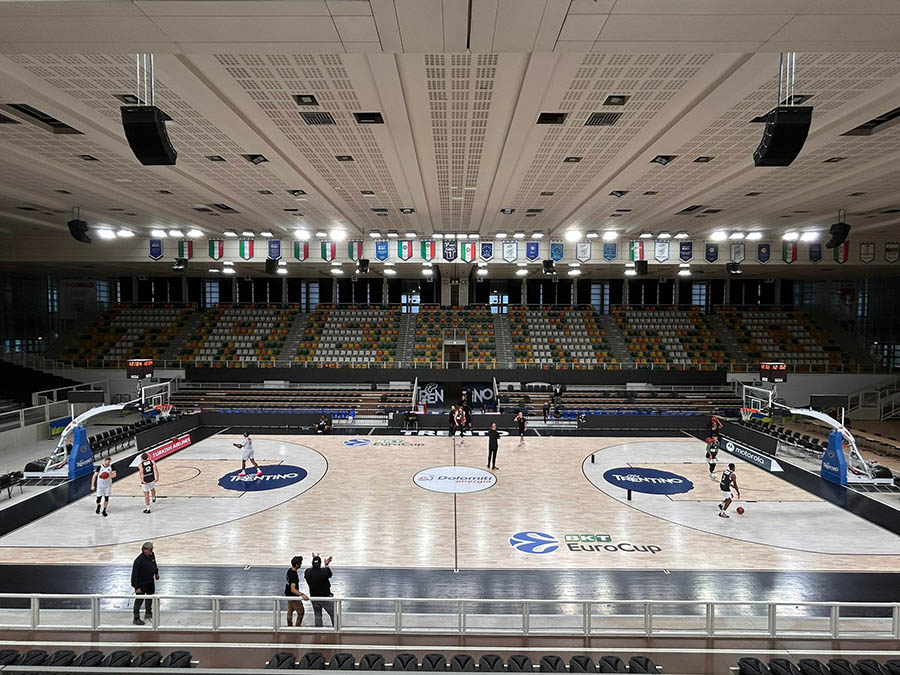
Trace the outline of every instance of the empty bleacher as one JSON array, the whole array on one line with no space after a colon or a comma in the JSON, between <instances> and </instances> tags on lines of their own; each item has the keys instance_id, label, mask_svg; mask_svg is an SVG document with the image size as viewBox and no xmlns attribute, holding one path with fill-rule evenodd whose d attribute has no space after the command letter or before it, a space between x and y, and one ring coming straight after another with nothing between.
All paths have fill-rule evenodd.
<instances>
[{"instance_id":1,"label":"empty bleacher","mask_svg":"<svg viewBox=\"0 0 900 675\"><path fill-rule=\"evenodd\" d=\"M195 362L199 365L208 364L222 366L248 364L270 365L279 354L282 343L287 335L296 312L296 307L276 305L231 306L223 305L209 310L179 355L179 361Z\"/></svg>"},{"instance_id":2,"label":"empty bleacher","mask_svg":"<svg viewBox=\"0 0 900 675\"><path fill-rule=\"evenodd\" d=\"M79 383L69 379L9 362L4 360L0 360L0 412L4 412L32 406L32 394L36 392L73 386Z\"/></svg>"},{"instance_id":3,"label":"empty bleacher","mask_svg":"<svg viewBox=\"0 0 900 675\"><path fill-rule=\"evenodd\" d=\"M444 367L444 339L455 337L466 340L466 366L472 368L492 367L496 364L497 352L493 320L493 316L487 308L454 309L444 309L430 305L423 305L417 314L413 363L419 365L431 364L435 367Z\"/></svg>"},{"instance_id":4,"label":"empty bleacher","mask_svg":"<svg viewBox=\"0 0 900 675\"><path fill-rule=\"evenodd\" d=\"M725 364L728 359L723 345L719 343L717 334L697 308L683 309L646 307L641 309L622 307L614 309L613 313L633 361L637 364L670 364L683 367L699 367Z\"/></svg>"},{"instance_id":5,"label":"empty bleacher","mask_svg":"<svg viewBox=\"0 0 900 675\"><path fill-rule=\"evenodd\" d=\"M76 365L99 366L103 360L117 363L131 358L140 357L157 359L161 357L172 340L176 337L192 309L183 305L147 304L143 305L120 305L107 310L96 319L87 331L78 337L60 356L61 360L72 361Z\"/></svg>"},{"instance_id":6,"label":"empty bleacher","mask_svg":"<svg viewBox=\"0 0 900 675\"><path fill-rule=\"evenodd\" d=\"M297 363L310 363L320 367L370 367L389 368L394 366L400 327L400 312L397 308L362 307L332 308L328 306L320 306L312 314L297 353L293 360Z\"/></svg>"},{"instance_id":7,"label":"empty bleacher","mask_svg":"<svg viewBox=\"0 0 900 675\"><path fill-rule=\"evenodd\" d=\"M544 307L539 309L516 306L510 308L508 316L516 367L536 367L545 368L566 367L581 369L608 367L617 363L604 339L604 332L597 324L596 317L590 308L581 309Z\"/></svg>"}]
</instances>

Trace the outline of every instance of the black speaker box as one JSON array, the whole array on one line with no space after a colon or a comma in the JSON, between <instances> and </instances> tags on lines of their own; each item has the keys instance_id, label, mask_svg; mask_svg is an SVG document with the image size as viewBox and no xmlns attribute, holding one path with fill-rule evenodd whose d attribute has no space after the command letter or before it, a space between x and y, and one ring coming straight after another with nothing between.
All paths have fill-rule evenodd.
<instances>
[{"instance_id":1,"label":"black speaker box","mask_svg":"<svg viewBox=\"0 0 900 675\"><path fill-rule=\"evenodd\" d=\"M90 244L92 239L87 235L88 229L88 223L82 220L75 219L68 221L67 225L72 237L81 242Z\"/></svg>"},{"instance_id":2,"label":"black speaker box","mask_svg":"<svg viewBox=\"0 0 900 675\"><path fill-rule=\"evenodd\" d=\"M358 272L361 274L365 274L369 272L369 259L361 258L358 261Z\"/></svg>"},{"instance_id":3,"label":"black speaker box","mask_svg":"<svg viewBox=\"0 0 900 675\"><path fill-rule=\"evenodd\" d=\"M543 274L553 274L555 270L555 264L552 259L542 260L543 268Z\"/></svg>"},{"instance_id":4,"label":"black speaker box","mask_svg":"<svg viewBox=\"0 0 900 675\"><path fill-rule=\"evenodd\" d=\"M800 152L806 140L811 122L812 106L781 106L774 109L768 114L765 129L762 140L754 153L754 162L756 166L787 166L791 164Z\"/></svg>"},{"instance_id":5,"label":"black speaker box","mask_svg":"<svg viewBox=\"0 0 900 675\"><path fill-rule=\"evenodd\" d=\"M278 265L278 261L274 259L266 259L265 264L265 270L267 274L273 275L277 273Z\"/></svg>"},{"instance_id":6,"label":"black speaker box","mask_svg":"<svg viewBox=\"0 0 900 675\"><path fill-rule=\"evenodd\" d=\"M177 153L170 141L165 126L165 114L157 106L122 106L121 111L122 122L126 137L131 148L137 159L144 165L176 165Z\"/></svg>"},{"instance_id":7,"label":"black speaker box","mask_svg":"<svg viewBox=\"0 0 900 675\"><path fill-rule=\"evenodd\" d=\"M644 260L640 260L635 262L635 271L638 276L645 276L648 272L648 261Z\"/></svg>"}]
</instances>

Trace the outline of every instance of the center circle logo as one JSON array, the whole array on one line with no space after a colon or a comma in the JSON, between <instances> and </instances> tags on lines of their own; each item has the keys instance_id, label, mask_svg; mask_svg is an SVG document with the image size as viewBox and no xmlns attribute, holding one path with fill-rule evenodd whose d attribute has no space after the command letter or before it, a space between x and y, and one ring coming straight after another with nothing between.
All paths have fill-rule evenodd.
<instances>
[{"instance_id":1,"label":"center circle logo","mask_svg":"<svg viewBox=\"0 0 900 675\"><path fill-rule=\"evenodd\" d=\"M477 492L490 488L496 483L496 476L490 472L482 469L464 466L442 466L425 469L416 473L413 479L414 483L420 487L434 492L458 494Z\"/></svg>"},{"instance_id":2,"label":"center circle logo","mask_svg":"<svg viewBox=\"0 0 900 675\"><path fill-rule=\"evenodd\" d=\"M370 441L367 439L350 439L343 442L344 445L350 447L360 447L369 445Z\"/></svg>"},{"instance_id":3,"label":"center circle logo","mask_svg":"<svg viewBox=\"0 0 900 675\"><path fill-rule=\"evenodd\" d=\"M280 464L276 465L261 466L263 473L260 477L255 474L255 469L251 467L243 477L239 475L240 470L236 470L221 477L218 482L219 486L226 489L240 491L261 491L282 488L299 482L306 478L308 473L305 469L296 466Z\"/></svg>"},{"instance_id":4,"label":"center circle logo","mask_svg":"<svg viewBox=\"0 0 900 675\"><path fill-rule=\"evenodd\" d=\"M653 468L633 467L621 467L607 470L603 475L606 481L617 487L638 492L653 494L676 494L688 492L693 489L693 483L683 476Z\"/></svg>"},{"instance_id":5,"label":"center circle logo","mask_svg":"<svg viewBox=\"0 0 900 675\"><path fill-rule=\"evenodd\" d=\"M556 551L559 547L559 541L552 535L540 532L532 531L527 531L514 534L509 540L510 545L518 551L531 554L544 554Z\"/></svg>"}]
</instances>

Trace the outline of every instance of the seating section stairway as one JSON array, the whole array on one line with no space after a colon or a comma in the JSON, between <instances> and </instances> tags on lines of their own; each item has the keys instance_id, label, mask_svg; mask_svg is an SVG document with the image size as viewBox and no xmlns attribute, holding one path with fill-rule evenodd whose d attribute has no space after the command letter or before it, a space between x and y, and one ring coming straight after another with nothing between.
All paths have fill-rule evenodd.
<instances>
[{"instance_id":1,"label":"seating section stairway","mask_svg":"<svg viewBox=\"0 0 900 675\"><path fill-rule=\"evenodd\" d=\"M137 357L160 359L169 345L177 336L193 310L183 305L148 304L115 306L104 312L92 323L87 331L83 333L67 347L61 356L62 360L71 361L78 365L84 362L100 362L104 360L118 362Z\"/></svg>"},{"instance_id":2,"label":"seating section stairway","mask_svg":"<svg viewBox=\"0 0 900 675\"><path fill-rule=\"evenodd\" d=\"M469 367L484 367L496 363L497 353L493 316L487 308L457 309L442 309L436 306L424 305L420 308L416 325L416 336L413 361L417 364L431 363L438 367L444 367L444 357L443 342L445 337L450 338L454 336L466 339L466 362Z\"/></svg>"},{"instance_id":3,"label":"seating section stairway","mask_svg":"<svg viewBox=\"0 0 900 675\"><path fill-rule=\"evenodd\" d=\"M221 305L208 311L203 322L197 327L192 338L187 341L179 357L180 361L195 362L199 365L209 364L216 367L235 366L250 363L266 366L273 366L281 351L281 345L288 334L296 312L296 307L275 305L237 306Z\"/></svg>"},{"instance_id":4,"label":"seating section stairway","mask_svg":"<svg viewBox=\"0 0 900 675\"><path fill-rule=\"evenodd\" d=\"M614 309L614 315L633 361L639 364L672 364L683 367L699 367L723 364L728 361L727 353L717 334L697 308L685 309L659 309L651 307L638 310L626 307Z\"/></svg>"},{"instance_id":5,"label":"seating section stairway","mask_svg":"<svg viewBox=\"0 0 900 675\"><path fill-rule=\"evenodd\" d=\"M553 308L532 309L516 306L509 309L509 321L515 362L517 366L537 366L546 368L563 367L578 369L587 369L616 364L616 360L605 340L605 332L599 325L595 315L591 309Z\"/></svg>"},{"instance_id":6,"label":"seating section stairway","mask_svg":"<svg viewBox=\"0 0 900 675\"><path fill-rule=\"evenodd\" d=\"M321 367L370 367L389 368L394 367L400 330L400 313L397 309L377 307L357 307L335 308L320 305L312 315L293 360L298 363L311 363Z\"/></svg>"}]
</instances>

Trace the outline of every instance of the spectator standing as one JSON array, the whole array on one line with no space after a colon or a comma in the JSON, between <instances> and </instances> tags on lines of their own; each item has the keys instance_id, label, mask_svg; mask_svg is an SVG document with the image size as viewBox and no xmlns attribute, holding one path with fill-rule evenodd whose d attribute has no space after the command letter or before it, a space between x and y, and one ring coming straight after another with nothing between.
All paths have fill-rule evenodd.
<instances>
[{"instance_id":1,"label":"spectator standing","mask_svg":"<svg viewBox=\"0 0 900 675\"><path fill-rule=\"evenodd\" d=\"M527 421L525 418L523 411L520 410L516 416L514 421L517 423L518 432L520 437L520 444L524 443L524 435L527 428Z\"/></svg>"},{"instance_id":2,"label":"spectator standing","mask_svg":"<svg viewBox=\"0 0 900 675\"><path fill-rule=\"evenodd\" d=\"M288 600L287 621L287 626L291 627L294 626L293 619L293 613L297 614L296 626L300 626L302 622L305 612L303 601L310 598L299 589L300 584L298 571L302 564L303 560L303 556L294 556L291 561L291 566L286 573L284 595L292 599ZM296 599L298 596L300 600Z\"/></svg>"},{"instance_id":3,"label":"spectator standing","mask_svg":"<svg viewBox=\"0 0 900 675\"><path fill-rule=\"evenodd\" d=\"M488 432L488 468L495 470L499 469L496 463L499 441L499 437L500 435L496 423L492 423Z\"/></svg>"},{"instance_id":4,"label":"spectator standing","mask_svg":"<svg viewBox=\"0 0 900 675\"><path fill-rule=\"evenodd\" d=\"M144 625L146 620L152 620L152 596L155 592L155 581L159 580L159 573L152 542L148 541L142 545L141 553L134 561L132 570L131 583L137 597L134 602L133 613L133 624L138 625ZM140 617L140 610L142 602L145 607L144 621Z\"/></svg>"},{"instance_id":5,"label":"spectator standing","mask_svg":"<svg viewBox=\"0 0 900 675\"><path fill-rule=\"evenodd\" d=\"M308 586L311 601L314 613L315 627L323 627L322 611L325 610L334 626L334 601L321 599L333 597L330 579L334 576L329 565L332 560L332 556L327 557L324 561L324 568L322 565L323 561L320 555L313 553L312 566L305 571L304 577Z\"/></svg>"}]
</instances>

